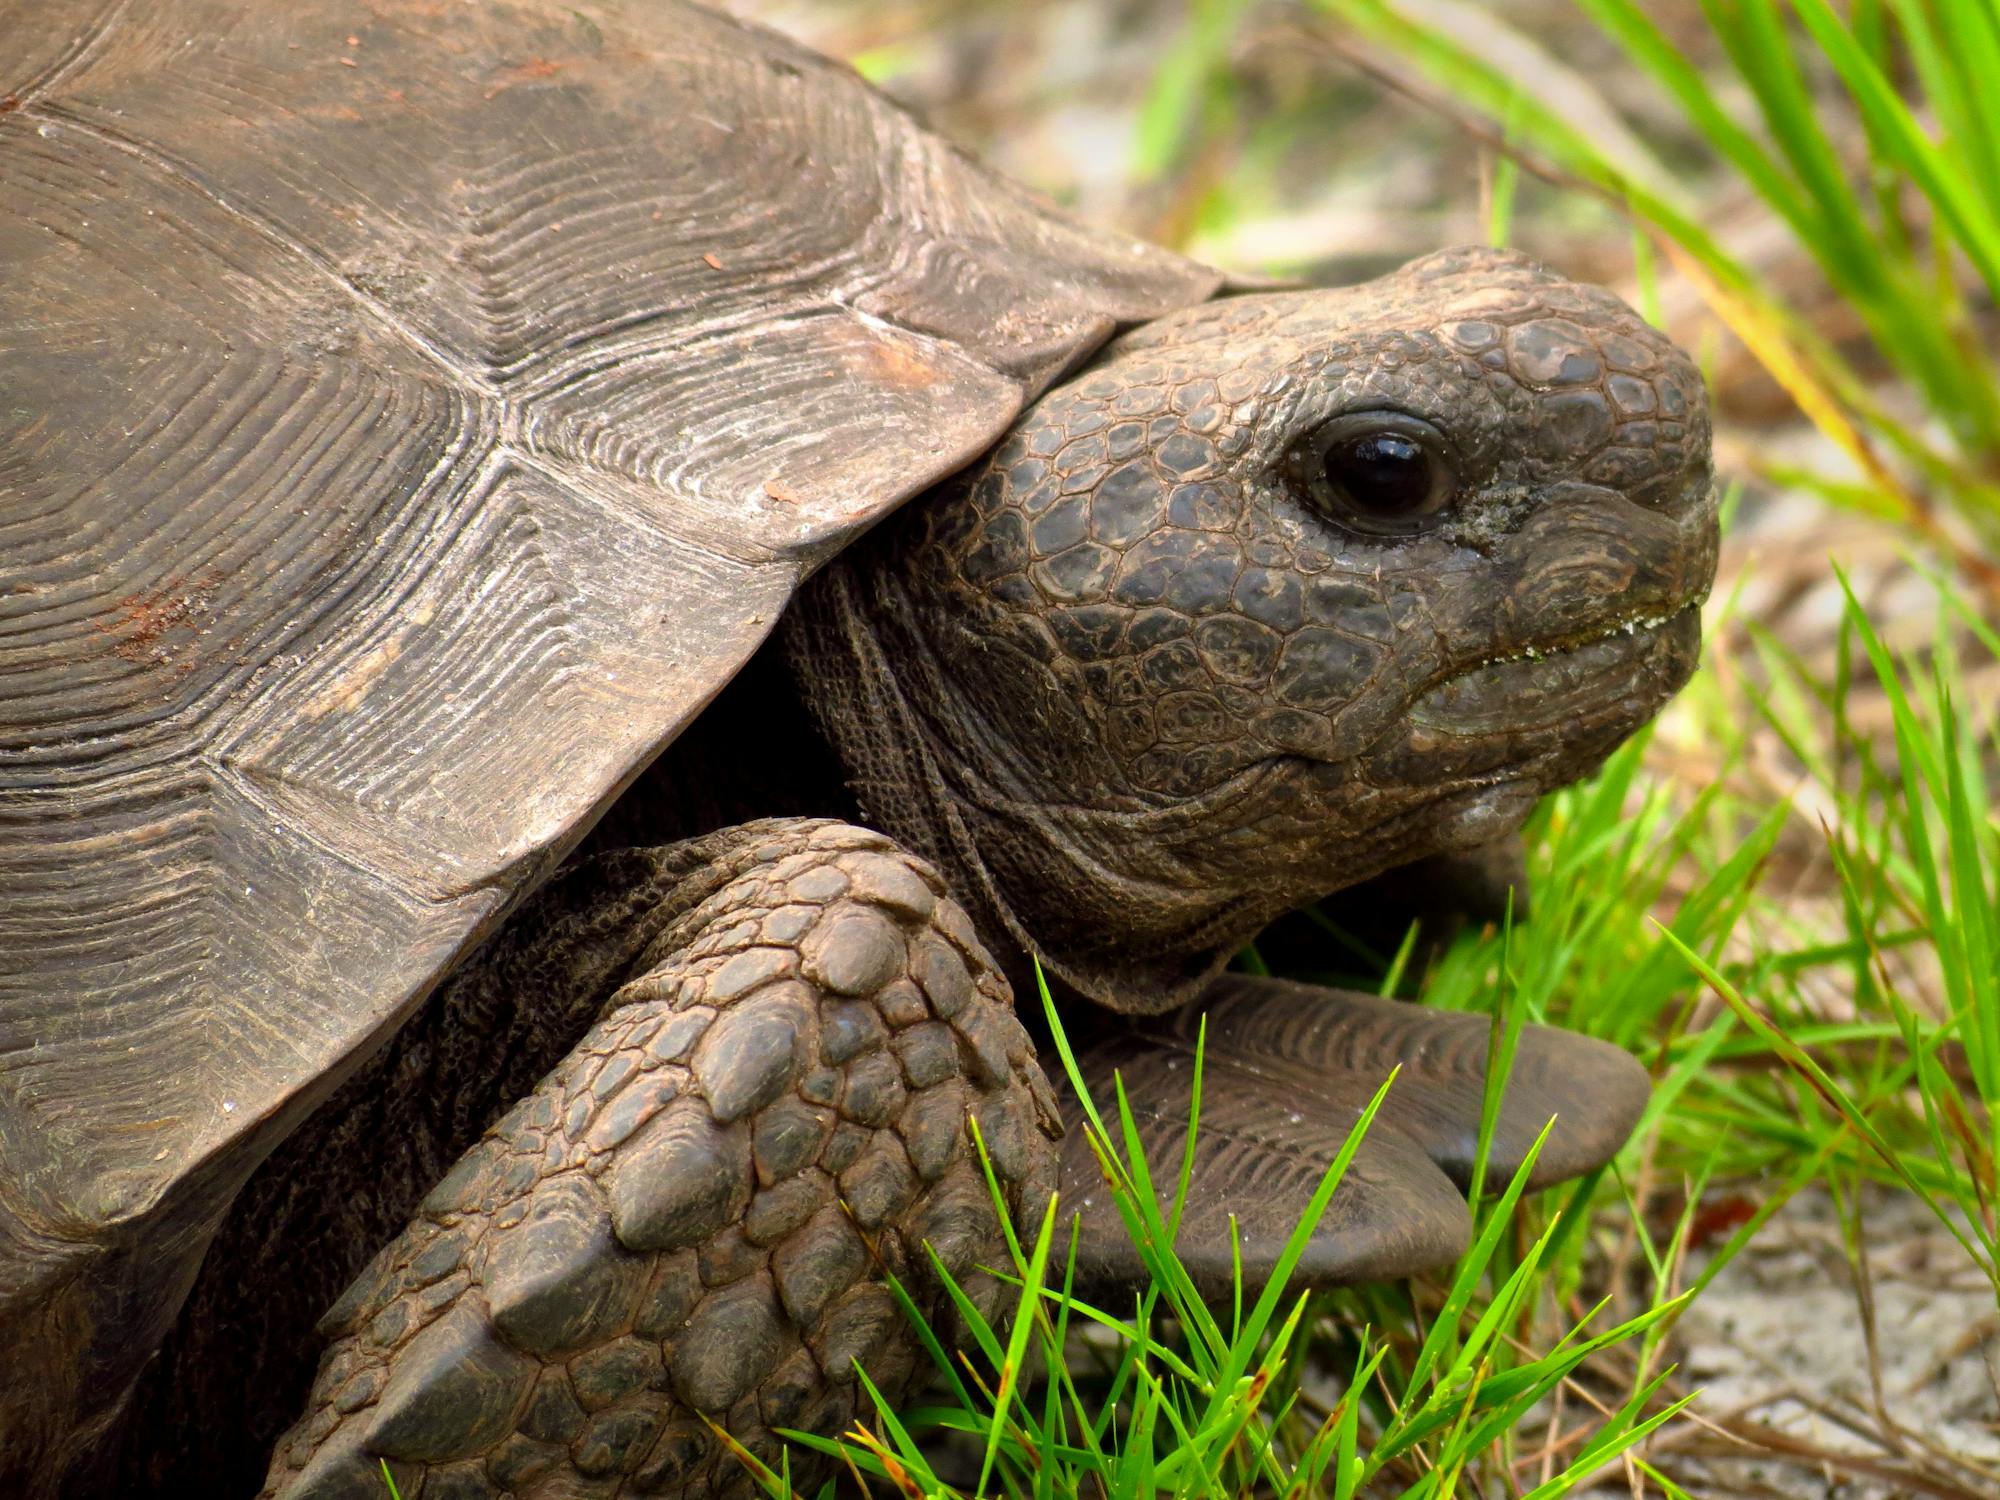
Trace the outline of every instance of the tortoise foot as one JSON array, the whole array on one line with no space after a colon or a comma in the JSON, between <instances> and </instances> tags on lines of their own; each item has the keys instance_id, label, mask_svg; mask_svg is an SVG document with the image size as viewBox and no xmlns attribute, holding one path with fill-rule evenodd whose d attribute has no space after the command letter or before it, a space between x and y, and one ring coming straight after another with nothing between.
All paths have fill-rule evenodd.
<instances>
[{"instance_id":1,"label":"tortoise foot","mask_svg":"<svg viewBox=\"0 0 2000 1500\"><path fill-rule=\"evenodd\" d=\"M384 1460L406 1498L749 1493L751 1476L714 1436L706 1417L775 1467L782 1427L833 1434L854 1418L859 1364L892 1400L914 1376L921 1349L880 1278L886 1267L933 1313L942 1298L919 1247L927 1239L976 1299L996 1302L1000 1286L972 1268L1004 1259L1004 1240L965 1128L975 1114L1014 1212L1038 1212L1055 1182L1054 1104L998 974L928 869L877 835L835 824L789 824L733 852L737 871L670 927L583 1042L456 1165L322 1323L331 1339L304 1417L277 1446L264 1494L286 1500L381 1499Z\"/></svg>"},{"instance_id":2,"label":"tortoise foot","mask_svg":"<svg viewBox=\"0 0 2000 1500\"><path fill-rule=\"evenodd\" d=\"M1175 1248L1198 1285L1214 1293L1229 1287L1236 1254L1248 1283L1264 1281L1354 1123L1393 1068L1402 1069L1292 1275L1295 1286L1325 1286L1407 1275L1447 1264L1464 1251L1471 1222L1464 1199L1477 1155L1489 1038L1488 1018L1275 979L1228 973L1184 1010L1102 1036L1078 1056L1087 1083L1103 1109L1114 1070L1122 1074L1156 1184L1172 1184L1185 1148L1196 1039L1202 1014L1208 1018L1193 1177ZM1486 1182L1496 1190L1513 1178L1549 1121L1555 1121L1530 1173L1530 1186L1543 1187L1603 1166L1621 1148L1649 1098L1650 1079L1635 1059L1607 1042L1533 1025L1522 1032L1494 1126ZM1063 1204L1082 1209L1078 1275L1096 1285L1144 1280L1145 1273L1079 1128L1063 1146Z\"/></svg>"}]
</instances>

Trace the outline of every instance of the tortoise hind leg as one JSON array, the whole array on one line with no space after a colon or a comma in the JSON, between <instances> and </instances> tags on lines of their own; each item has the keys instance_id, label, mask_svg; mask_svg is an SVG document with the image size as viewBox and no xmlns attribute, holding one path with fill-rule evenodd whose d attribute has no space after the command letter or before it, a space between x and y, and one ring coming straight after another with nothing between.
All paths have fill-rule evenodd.
<instances>
[{"instance_id":1,"label":"tortoise hind leg","mask_svg":"<svg viewBox=\"0 0 2000 1500\"><path fill-rule=\"evenodd\" d=\"M985 1183L965 1148L965 1116L977 1115L1015 1212L1037 1210L1054 1183L1053 1106L998 975L928 871L878 835L836 824L770 824L704 873L710 894L668 925L586 1038L457 1164L326 1318L329 1347L303 1418L277 1446L265 1494L290 1500L380 1494L383 1458L406 1494L440 1497L747 1492L750 1478L711 1436L704 1414L761 1457L776 1459L775 1427L835 1431L854 1413L856 1360L892 1395L914 1375L918 1346L873 1268L878 1261L930 1298L918 1244L928 1238L956 1274L1004 1253Z\"/></svg>"}]
</instances>

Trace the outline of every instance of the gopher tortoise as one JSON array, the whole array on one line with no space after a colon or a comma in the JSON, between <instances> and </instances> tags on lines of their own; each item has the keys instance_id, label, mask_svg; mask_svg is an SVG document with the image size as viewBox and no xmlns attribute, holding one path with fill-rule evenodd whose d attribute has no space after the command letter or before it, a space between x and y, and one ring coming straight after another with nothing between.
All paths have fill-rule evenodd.
<instances>
[{"instance_id":1,"label":"gopher tortoise","mask_svg":"<svg viewBox=\"0 0 2000 1500\"><path fill-rule=\"evenodd\" d=\"M1717 538L1703 394L1691 363L1613 297L1496 250L1450 250L1354 288L1259 291L1154 247L1079 226L930 135L850 72L772 34L672 0L0 0L0 1341L0 1486L8 1494L380 1495L383 1459L408 1498L728 1493L748 1487L711 1420L768 1458L783 1428L833 1432L857 1415L856 1363L890 1394L915 1381L919 1345L882 1284L892 1271L937 1310L925 1244L990 1307L1002 1228L967 1137L976 1117L1010 1213L1080 1207L1085 1277L1115 1286L1138 1265L1011 1001L1046 973L1095 1082L1121 1071L1153 1148L1179 1157L1196 1016L1208 1016L1205 1098L1181 1250L1201 1285L1263 1274L1363 1102L1397 1062L1403 1073L1298 1271L1312 1285L1410 1273L1461 1248L1488 1030L1482 1020L1223 970L1233 951L1279 913L1415 865L1420 889L1484 910L1508 839L1539 795L1592 769L1692 672ZM1618 1149L1646 1095L1643 1070L1601 1043L1541 1029L1522 1036L1492 1163L1504 1175L1555 1115L1537 1182L1589 1170Z\"/></svg>"}]
</instances>

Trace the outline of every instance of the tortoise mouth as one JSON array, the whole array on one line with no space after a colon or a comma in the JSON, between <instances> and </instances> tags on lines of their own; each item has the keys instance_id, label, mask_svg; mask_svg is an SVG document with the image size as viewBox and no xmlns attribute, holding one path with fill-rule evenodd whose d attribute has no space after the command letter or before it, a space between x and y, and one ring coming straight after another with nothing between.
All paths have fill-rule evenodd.
<instances>
[{"instance_id":1,"label":"tortoise mouth","mask_svg":"<svg viewBox=\"0 0 2000 1500\"><path fill-rule=\"evenodd\" d=\"M1635 614L1612 619L1584 635L1532 645L1469 667L1428 690L1408 710L1409 724L1458 737L1531 734L1539 730L1579 727L1604 715L1641 721L1684 684L1693 671L1700 635L1699 604L1691 601L1663 613Z\"/></svg>"}]
</instances>

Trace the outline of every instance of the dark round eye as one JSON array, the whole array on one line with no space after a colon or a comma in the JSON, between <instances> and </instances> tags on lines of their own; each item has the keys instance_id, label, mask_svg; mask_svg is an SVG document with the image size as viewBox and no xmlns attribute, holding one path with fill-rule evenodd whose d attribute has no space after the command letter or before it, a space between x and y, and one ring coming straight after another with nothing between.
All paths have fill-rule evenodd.
<instances>
[{"instance_id":1,"label":"dark round eye","mask_svg":"<svg viewBox=\"0 0 2000 1500\"><path fill-rule=\"evenodd\" d=\"M1400 433L1387 432L1360 436L1337 443L1327 451L1324 461L1326 481L1360 509L1389 518L1401 518L1421 512L1433 498L1436 489L1434 465L1422 445Z\"/></svg>"},{"instance_id":2,"label":"dark round eye","mask_svg":"<svg viewBox=\"0 0 2000 1500\"><path fill-rule=\"evenodd\" d=\"M1442 455L1443 441L1428 424L1398 413L1358 413L1337 419L1323 427L1294 454L1295 469L1313 501L1345 525L1374 534L1401 535L1423 530L1447 511L1456 493L1456 478Z\"/></svg>"}]
</instances>

